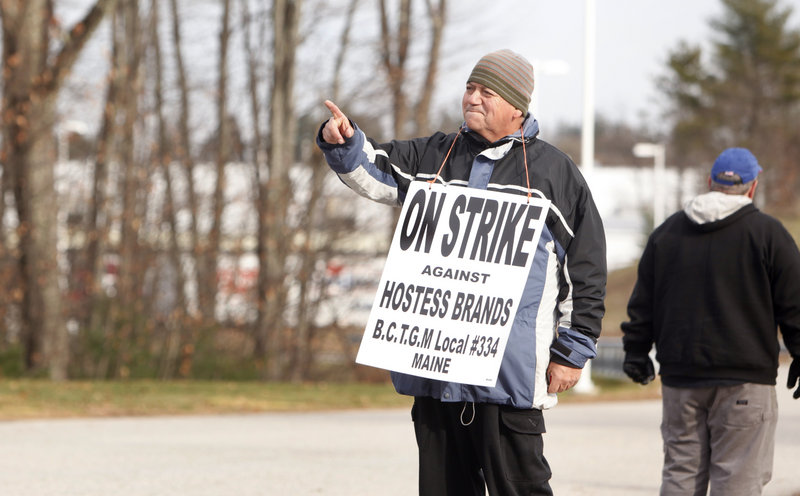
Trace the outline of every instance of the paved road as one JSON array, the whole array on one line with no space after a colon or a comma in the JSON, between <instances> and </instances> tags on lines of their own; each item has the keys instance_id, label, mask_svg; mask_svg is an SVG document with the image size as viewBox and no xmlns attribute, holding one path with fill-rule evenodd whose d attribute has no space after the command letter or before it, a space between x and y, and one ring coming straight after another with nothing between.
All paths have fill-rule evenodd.
<instances>
[{"instance_id":1,"label":"paved road","mask_svg":"<svg viewBox=\"0 0 800 496\"><path fill-rule=\"evenodd\" d=\"M264 414L194 417L130 418L0 422L0 496L228 496L270 495L403 496L416 494L416 450L408 410L379 410L290 414ZM554 472L552 483L556 495L631 496L657 495L660 475L661 452L659 431L660 401L564 404L546 413L545 450ZM800 494L800 400L793 401L786 388L779 387L780 416L773 481L767 486L767 496L794 496Z\"/></svg>"}]
</instances>

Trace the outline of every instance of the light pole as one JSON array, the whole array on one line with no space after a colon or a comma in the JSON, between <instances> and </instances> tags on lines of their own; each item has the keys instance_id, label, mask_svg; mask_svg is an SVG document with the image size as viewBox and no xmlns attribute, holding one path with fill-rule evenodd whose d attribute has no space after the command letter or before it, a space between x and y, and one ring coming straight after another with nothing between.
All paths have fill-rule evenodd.
<instances>
[{"instance_id":1,"label":"light pole","mask_svg":"<svg viewBox=\"0 0 800 496\"><path fill-rule=\"evenodd\" d=\"M534 59L533 63L536 86L533 92L531 103L529 109L537 119L541 125L546 121L543 119L540 101L541 86L542 76L563 75L567 74L571 68L566 61L557 59L549 60L542 60Z\"/></svg>"},{"instance_id":2,"label":"light pole","mask_svg":"<svg viewBox=\"0 0 800 496\"><path fill-rule=\"evenodd\" d=\"M654 228L661 224L665 217L664 190L665 150L665 145L658 143L636 143L632 149L634 156L642 158L647 158L651 157L654 159L653 190L653 226Z\"/></svg>"},{"instance_id":3,"label":"light pole","mask_svg":"<svg viewBox=\"0 0 800 496\"><path fill-rule=\"evenodd\" d=\"M583 108L581 142L581 166L583 174L588 176L593 172L595 157L595 120L594 116L595 108L595 37L596 11L595 0L585 0L584 58L583 99Z\"/></svg>"}]
</instances>

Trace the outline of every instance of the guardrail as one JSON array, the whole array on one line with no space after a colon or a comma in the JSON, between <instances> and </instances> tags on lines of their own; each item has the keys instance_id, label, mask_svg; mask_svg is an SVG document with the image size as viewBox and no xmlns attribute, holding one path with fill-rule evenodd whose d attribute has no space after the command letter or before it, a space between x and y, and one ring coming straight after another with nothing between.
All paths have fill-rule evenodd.
<instances>
[{"instance_id":1,"label":"guardrail","mask_svg":"<svg viewBox=\"0 0 800 496\"><path fill-rule=\"evenodd\" d=\"M593 377L598 377L616 379L628 379L622 369L624 358L624 353L622 339L621 337L609 337L607 338L600 338L597 343L597 355L591 362L591 373ZM650 355L658 372L658 363L655 359L655 352L653 348ZM780 345L782 355L789 352L782 341Z\"/></svg>"},{"instance_id":2,"label":"guardrail","mask_svg":"<svg viewBox=\"0 0 800 496\"><path fill-rule=\"evenodd\" d=\"M627 377L624 373L622 368L624 359L624 352L621 336L614 338L600 338L597 343L597 355L592 361L591 370L592 376L617 379L624 379Z\"/></svg>"}]
</instances>

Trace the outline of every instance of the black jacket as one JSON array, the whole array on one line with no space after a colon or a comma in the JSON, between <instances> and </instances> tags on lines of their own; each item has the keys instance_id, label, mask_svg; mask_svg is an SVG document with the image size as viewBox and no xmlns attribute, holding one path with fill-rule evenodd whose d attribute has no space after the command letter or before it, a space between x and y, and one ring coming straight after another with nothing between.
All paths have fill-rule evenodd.
<instances>
[{"instance_id":1,"label":"black jacket","mask_svg":"<svg viewBox=\"0 0 800 496\"><path fill-rule=\"evenodd\" d=\"M685 212L675 213L651 234L640 262L637 282L628 305L629 321L622 324L625 353L648 353L654 343L662 377L665 384L695 380L728 380L775 385L779 355L778 326L793 357L800 357L800 254L793 239L780 222L749 204L722 219L699 224L691 220Z\"/></svg>"}]
</instances>

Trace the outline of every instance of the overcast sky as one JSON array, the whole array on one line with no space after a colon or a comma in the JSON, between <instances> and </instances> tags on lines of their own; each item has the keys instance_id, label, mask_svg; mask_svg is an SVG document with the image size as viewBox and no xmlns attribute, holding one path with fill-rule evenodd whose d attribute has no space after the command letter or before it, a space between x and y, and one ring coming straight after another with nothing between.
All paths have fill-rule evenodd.
<instances>
[{"instance_id":1,"label":"overcast sky","mask_svg":"<svg viewBox=\"0 0 800 496\"><path fill-rule=\"evenodd\" d=\"M507 47L522 54L534 64L535 78L534 112L545 136L560 124L580 125L583 106L585 0L451 0L437 91L436 111L446 109L460 116L460 101L466 79L476 61L485 53ZM607 118L639 125L644 117L655 127L658 114L654 78L664 70L667 55L682 39L693 44L707 44L713 35L708 21L722 13L721 0L596 0L596 64L594 92L597 112ZM219 2L215 0L181 0L184 39L193 87L203 89L196 98L209 97L216 80L216 43L218 34ZM313 85L322 84L330 72L331 54L327 47L338 42L339 26L325 26L325 20L342 16L327 14L317 18L316 34L304 45L303 70L298 71L298 97L312 98L305 106L323 108ZM81 111L83 116L97 114L101 97L108 51L107 35L100 30L75 72L74 80L83 80L82 91L89 93L91 112ZM378 24L373 16L356 23L355 39L361 38L348 60L351 78L357 76L356 83L380 73L379 62L373 57ZM67 24L83 13L89 0L63 0L59 2ZM192 110L199 123L213 122L213 106L201 103ZM789 25L800 29L800 0L779 0L780 4L794 9ZM234 80L241 80L243 72L240 50L236 48L230 68ZM233 91L232 108L245 108L246 91ZM417 40L416 51L427 49L425 40ZM309 1L308 5L337 6L335 2L318 3ZM169 58L169 44L165 40L165 57ZM421 15L422 2L414 3ZM77 94L66 94L65 99L74 99ZM361 2L364 7L375 7L369 2ZM363 102L371 107L379 102ZM238 116L245 120L245 111ZM165 27L164 38L169 38Z\"/></svg>"},{"instance_id":2,"label":"overcast sky","mask_svg":"<svg viewBox=\"0 0 800 496\"><path fill-rule=\"evenodd\" d=\"M457 87L458 98L473 64L480 56L495 49L508 48L524 55L535 65L537 115L545 133L548 127L563 122L579 124L581 120L583 100L585 0L546 1L540 0L496 0L489 2L462 0L451 4L452 27L446 36L448 50L457 47L458 58L451 61L454 66L459 62L463 67L459 70L454 68L442 80L440 89L444 98L449 98L447 88ZM720 0L596 0L596 51L595 96L597 112L609 118L638 123L643 111L654 118L655 90L654 79L664 68L668 51L676 47L680 40L701 44L707 43L712 35L708 20L722 13ZM782 5L792 5L797 12L800 0L783 1ZM795 27L799 25L796 11L791 22Z\"/></svg>"}]
</instances>

